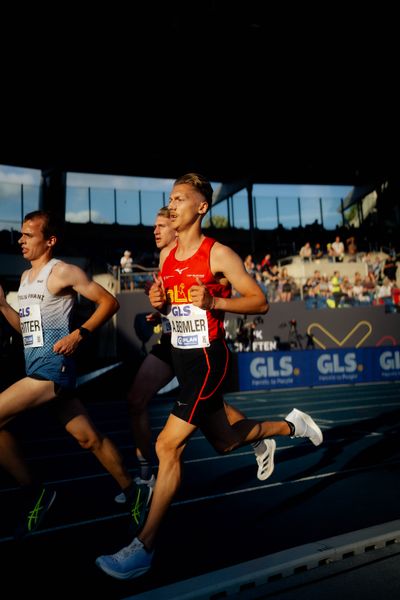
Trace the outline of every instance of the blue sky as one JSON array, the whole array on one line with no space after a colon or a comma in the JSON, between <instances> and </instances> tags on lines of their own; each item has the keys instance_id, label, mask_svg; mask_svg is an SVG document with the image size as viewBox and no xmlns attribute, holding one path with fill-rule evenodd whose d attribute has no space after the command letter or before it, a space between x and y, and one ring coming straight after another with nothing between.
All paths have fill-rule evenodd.
<instances>
[{"instance_id":1,"label":"blue sky","mask_svg":"<svg viewBox=\"0 0 400 600\"><path fill-rule=\"evenodd\" d=\"M119 199L118 223L131 224L135 209L137 202L125 201L124 196L140 189L142 193L142 218L144 224L152 224L161 198L167 201L174 179L155 179L139 177L126 177L114 175L97 175L74 173L68 173L67 184L70 190L67 194L67 219L76 222L84 222L88 221L87 200L87 191L89 187L94 190L91 217L94 222L113 222L114 215L111 211L110 190L118 189ZM275 197L279 198L281 222L287 227L296 226L297 198L301 197L303 225L319 217L319 198L323 199L325 228L333 228L340 219L338 211L341 198L345 198L353 187L349 186L274 184L254 184L253 194L256 198L257 221L260 227L268 229L276 227L276 204ZM35 196L40 182L40 171L0 165L0 229L10 229L10 222L20 221L20 216L21 183L24 187L24 213L34 209ZM234 226L248 228L247 201L247 194L245 189L234 196ZM226 202L214 208L214 214L227 215ZM218 182L213 182L214 190L218 186ZM12 227L19 228L17 223Z\"/></svg>"}]
</instances>

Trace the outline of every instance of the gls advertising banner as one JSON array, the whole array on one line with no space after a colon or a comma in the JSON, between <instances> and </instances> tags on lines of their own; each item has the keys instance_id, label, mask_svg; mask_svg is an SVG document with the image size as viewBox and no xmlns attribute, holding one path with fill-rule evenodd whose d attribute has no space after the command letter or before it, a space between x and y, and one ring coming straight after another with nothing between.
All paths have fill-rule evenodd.
<instances>
[{"instance_id":1,"label":"gls advertising banner","mask_svg":"<svg viewBox=\"0 0 400 600\"><path fill-rule=\"evenodd\" d=\"M346 384L365 383L375 381L389 381L400 380L400 348L396 347L389 347L375 348L315 350L284 352L238 353L239 385L241 391L264 389L301 387L337 384Z\"/></svg>"}]
</instances>

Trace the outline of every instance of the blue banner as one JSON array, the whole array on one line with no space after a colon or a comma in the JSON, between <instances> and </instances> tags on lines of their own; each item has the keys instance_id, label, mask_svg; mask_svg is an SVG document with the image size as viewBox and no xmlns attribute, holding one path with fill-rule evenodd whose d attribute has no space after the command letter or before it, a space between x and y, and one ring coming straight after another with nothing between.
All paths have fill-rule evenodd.
<instances>
[{"instance_id":1,"label":"blue banner","mask_svg":"<svg viewBox=\"0 0 400 600\"><path fill-rule=\"evenodd\" d=\"M238 353L239 389L245 391L264 389L269 389L362 383L400 380L400 346L393 347L363 348L342 348L322 350L258 352L250 352Z\"/></svg>"}]
</instances>

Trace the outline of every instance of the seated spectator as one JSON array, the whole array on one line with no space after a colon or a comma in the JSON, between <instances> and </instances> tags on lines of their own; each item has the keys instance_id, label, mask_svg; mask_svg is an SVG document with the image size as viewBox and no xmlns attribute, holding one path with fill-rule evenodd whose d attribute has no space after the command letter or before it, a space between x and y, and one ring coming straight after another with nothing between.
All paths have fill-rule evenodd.
<instances>
[{"instance_id":1,"label":"seated spectator","mask_svg":"<svg viewBox=\"0 0 400 600\"><path fill-rule=\"evenodd\" d=\"M311 246L309 242L306 242L304 246L302 246L298 255L302 258L303 262L310 262L312 257L312 250Z\"/></svg>"},{"instance_id":2,"label":"seated spectator","mask_svg":"<svg viewBox=\"0 0 400 600\"><path fill-rule=\"evenodd\" d=\"M331 245L331 246L335 260L335 262L342 262L344 258L345 252L344 243L340 240L340 236L336 236L335 240Z\"/></svg>"},{"instance_id":3,"label":"seated spectator","mask_svg":"<svg viewBox=\"0 0 400 600\"><path fill-rule=\"evenodd\" d=\"M267 292L267 298L269 303L275 302L279 300L278 286L279 276L279 270L277 265L272 265L269 271L263 271L263 276L264 284L266 288Z\"/></svg>"},{"instance_id":4,"label":"seated spectator","mask_svg":"<svg viewBox=\"0 0 400 600\"><path fill-rule=\"evenodd\" d=\"M292 298L292 293L294 282L293 278L290 276L286 267L281 270L279 277L278 285L278 289L280 301L285 302L290 302Z\"/></svg>"},{"instance_id":5,"label":"seated spectator","mask_svg":"<svg viewBox=\"0 0 400 600\"><path fill-rule=\"evenodd\" d=\"M324 273L321 277L317 289L318 296L324 301L322 302L326 302L326 298L329 297L330 293L330 288L328 275ZM321 301L320 306L322 303Z\"/></svg>"},{"instance_id":6,"label":"seated spectator","mask_svg":"<svg viewBox=\"0 0 400 600\"><path fill-rule=\"evenodd\" d=\"M395 282L396 280L397 264L395 259L395 255L394 253L386 259L385 262L383 269L383 273L385 277L387 277L390 281Z\"/></svg>"},{"instance_id":7,"label":"seated spectator","mask_svg":"<svg viewBox=\"0 0 400 600\"><path fill-rule=\"evenodd\" d=\"M342 294L340 300L340 306L352 304L353 302L353 286L348 276L344 275L340 284Z\"/></svg>"},{"instance_id":8,"label":"seated spectator","mask_svg":"<svg viewBox=\"0 0 400 600\"><path fill-rule=\"evenodd\" d=\"M349 256L349 262L356 262L357 258L357 246L355 242L355 238L352 236L346 240L347 250L347 252Z\"/></svg>"},{"instance_id":9,"label":"seated spectator","mask_svg":"<svg viewBox=\"0 0 400 600\"><path fill-rule=\"evenodd\" d=\"M330 279L330 286L331 296L333 297L335 306L337 307L339 305L342 294L341 283L341 279L339 271L335 270L333 273L332 277Z\"/></svg>"},{"instance_id":10,"label":"seated spectator","mask_svg":"<svg viewBox=\"0 0 400 600\"><path fill-rule=\"evenodd\" d=\"M255 271L256 271L254 262L251 254L250 254L245 257L244 261L244 266L249 275L251 275L254 279L255 277Z\"/></svg>"},{"instance_id":11,"label":"seated spectator","mask_svg":"<svg viewBox=\"0 0 400 600\"><path fill-rule=\"evenodd\" d=\"M369 296L364 293L363 279L360 273L356 272L354 276L353 289L353 304L360 304L369 302L370 300Z\"/></svg>"},{"instance_id":12,"label":"seated spectator","mask_svg":"<svg viewBox=\"0 0 400 600\"><path fill-rule=\"evenodd\" d=\"M383 281L382 285L378 286L376 297L379 304L387 304L392 302L392 289L394 286L394 282L387 277L385 277Z\"/></svg>"},{"instance_id":13,"label":"seated spectator","mask_svg":"<svg viewBox=\"0 0 400 600\"><path fill-rule=\"evenodd\" d=\"M329 262L334 262L335 260L335 252L333 248L331 243L328 243L327 246L327 253Z\"/></svg>"},{"instance_id":14,"label":"seated spectator","mask_svg":"<svg viewBox=\"0 0 400 600\"><path fill-rule=\"evenodd\" d=\"M312 254L313 259L316 260L323 258L323 251L320 243L318 241L314 246Z\"/></svg>"},{"instance_id":15,"label":"seated spectator","mask_svg":"<svg viewBox=\"0 0 400 600\"><path fill-rule=\"evenodd\" d=\"M374 260L372 264L372 270L374 274L376 281L376 282L381 281L381 265L382 261L379 255L377 255Z\"/></svg>"},{"instance_id":16,"label":"seated spectator","mask_svg":"<svg viewBox=\"0 0 400 600\"><path fill-rule=\"evenodd\" d=\"M243 262L246 270L252 278L254 278L261 288L266 295L266 287L259 269L260 265L256 266L254 262L251 254L246 256Z\"/></svg>"},{"instance_id":17,"label":"seated spectator","mask_svg":"<svg viewBox=\"0 0 400 600\"><path fill-rule=\"evenodd\" d=\"M271 268L272 264L271 260L271 256L270 254L266 254L262 260L260 264L261 267L261 271L263 271L265 267L266 271L267 270Z\"/></svg>"},{"instance_id":18,"label":"seated spectator","mask_svg":"<svg viewBox=\"0 0 400 600\"><path fill-rule=\"evenodd\" d=\"M368 297L370 302L372 303L375 298L376 288L376 281L373 271L368 271L367 275L363 281L363 295L365 295Z\"/></svg>"}]
</instances>

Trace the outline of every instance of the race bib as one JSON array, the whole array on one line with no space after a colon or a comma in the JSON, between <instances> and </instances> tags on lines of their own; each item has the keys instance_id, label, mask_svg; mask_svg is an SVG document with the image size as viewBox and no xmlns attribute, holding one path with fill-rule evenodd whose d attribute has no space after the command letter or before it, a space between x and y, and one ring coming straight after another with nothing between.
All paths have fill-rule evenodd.
<instances>
[{"instance_id":1,"label":"race bib","mask_svg":"<svg viewBox=\"0 0 400 600\"><path fill-rule=\"evenodd\" d=\"M207 315L206 310L197 307L191 304L185 304L179 305L173 304L167 316L171 326L171 344L176 348L184 349L201 348L210 346L209 337Z\"/></svg>"},{"instance_id":2,"label":"race bib","mask_svg":"<svg viewBox=\"0 0 400 600\"><path fill-rule=\"evenodd\" d=\"M33 305L31 306L25 306L19 310L20 321L24 347L40 347L44 346L41 314L39 305Z\"/></svg>"}]
</instances>

